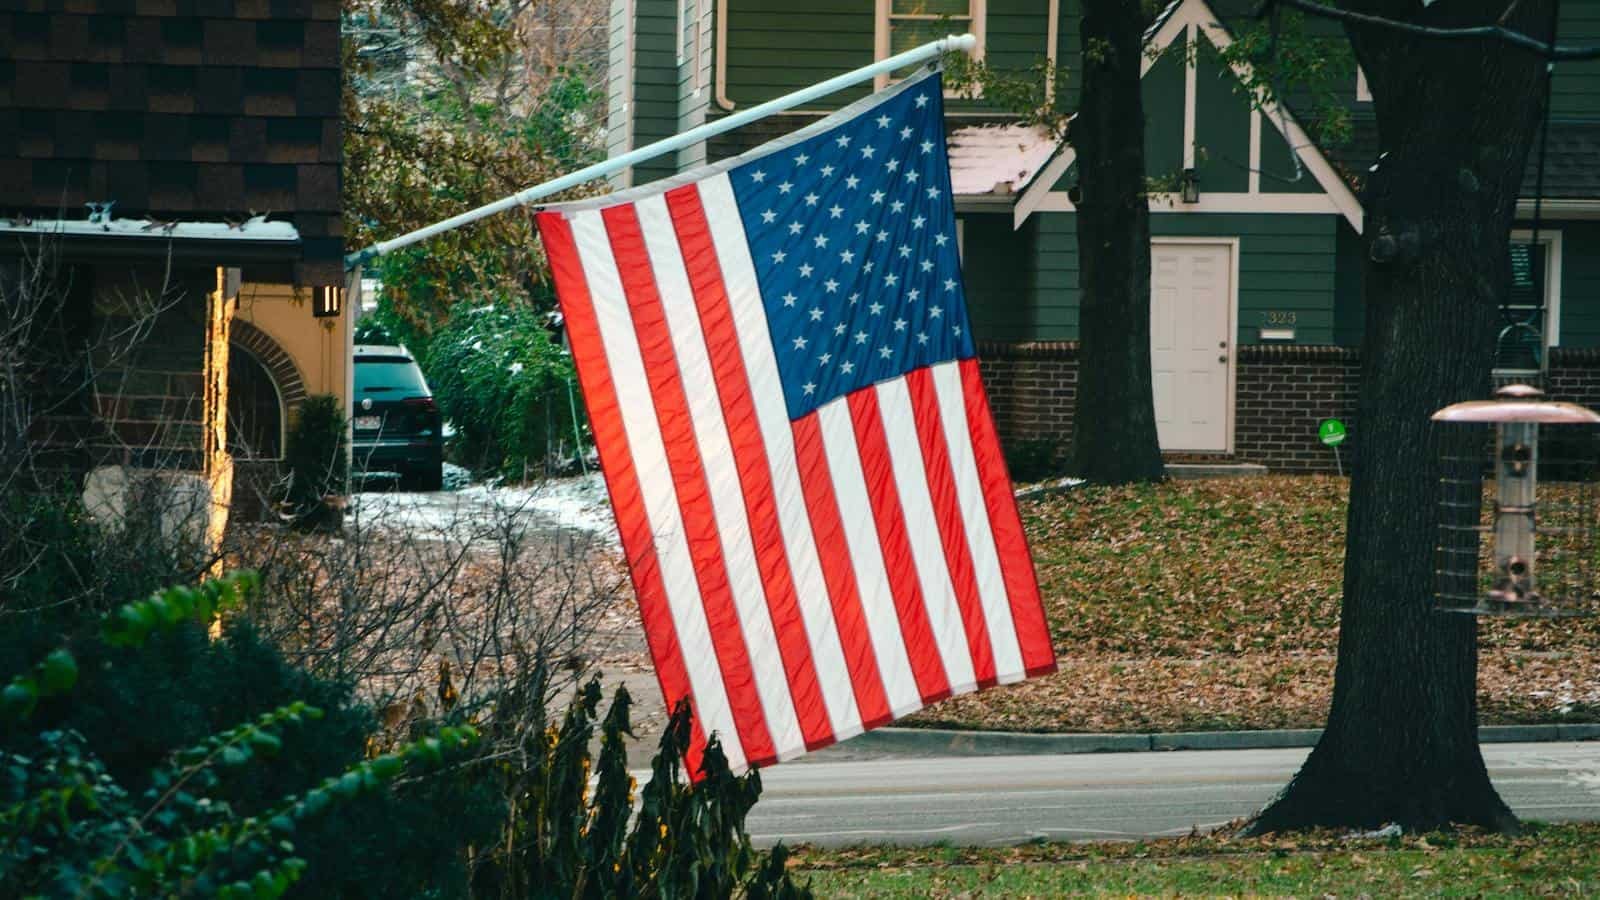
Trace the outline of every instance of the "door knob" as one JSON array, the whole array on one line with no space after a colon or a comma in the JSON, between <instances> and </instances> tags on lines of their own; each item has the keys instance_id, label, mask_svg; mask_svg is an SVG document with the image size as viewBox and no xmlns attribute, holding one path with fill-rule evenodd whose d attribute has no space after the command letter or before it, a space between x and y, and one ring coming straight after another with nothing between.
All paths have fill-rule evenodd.
<instances>
[{"instance_id":1,"label":"door knob","mask_svg":"<svg viewBox=\"0 0 1600 900\"><path fill-rule=\"evenodd\" d=\"M1218 360L1219 363L1227 363L1227 355L1219 355Z\"/></svg>"}]
</instances>

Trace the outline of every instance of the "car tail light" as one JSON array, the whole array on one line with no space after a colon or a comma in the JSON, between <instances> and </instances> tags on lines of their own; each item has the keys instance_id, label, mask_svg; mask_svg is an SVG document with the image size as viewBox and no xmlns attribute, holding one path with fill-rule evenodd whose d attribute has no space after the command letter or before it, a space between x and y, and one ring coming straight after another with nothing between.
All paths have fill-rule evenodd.
<instances>
[{"instance_id":1,"label":"car tail light","mask_svg":"<svg viewBox=\"0 0 1600 900\"><path fill-rule=\"evenodd\" d=\"M407 406L423 412L437 412L437 407L432 397L412 397L404 400L403 403Z\"/></svg>"}]
</instances>

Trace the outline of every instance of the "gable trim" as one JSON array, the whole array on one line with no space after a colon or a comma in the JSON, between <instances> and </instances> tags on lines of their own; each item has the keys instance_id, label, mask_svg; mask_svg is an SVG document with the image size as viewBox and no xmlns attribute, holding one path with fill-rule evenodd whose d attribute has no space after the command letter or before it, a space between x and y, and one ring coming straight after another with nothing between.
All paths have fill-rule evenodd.
<instances>
[{"instance_id":1,"label":"gable trim","mask_svg":"<svg viewBox=\"0 0 1600 900\"><path fill-rule=\"evenodd\" d=\"M1260 98L1259 107L1252 106L1251 143L1251 194L1221 195L1229 206L1248 206L1258 212L1305 212L1305 197L1318 195L1259 193L1260 118L1265 118L1282 137L1325 193L1324 210L1341 214L1359 235L1363 230L1364 211L1357 197L1287 109L1269 98ZM1182 35L1193 36L1201 32L1219 50L1232 45L1233 37L1218 22L1206 0L1180 0L1147 39L1141 65L1141 78L1148 73L1158 57ZM1065 145L1060 152L1019 198L1013 213L1013 228L1020 228L1031 213L1044 207L1048 195L1052 212L1073 208L1065 193L1051 189L1075 160L1075 150ZM1193 125L1196 105L1194 64L1191 59L1186 74L1184 165L1193 166ZM1202 191L1200 204L1181 204L1174 211L1204 211L1206 194ZM1243 63L1231 66L1237 78L1248 79L1251 69Z\"/></svg>"}]
</instances>

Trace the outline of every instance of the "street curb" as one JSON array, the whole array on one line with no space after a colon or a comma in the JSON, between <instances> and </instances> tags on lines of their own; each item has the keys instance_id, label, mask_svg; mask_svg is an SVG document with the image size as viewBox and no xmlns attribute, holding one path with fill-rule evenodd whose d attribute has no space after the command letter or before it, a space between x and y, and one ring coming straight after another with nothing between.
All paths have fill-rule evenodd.
<instances>
[{"instance_id":1,"label":"street curb","mask_svg":"<svg viewBox=\"0 0 1600 900\"><path fill-rule=\"evenodd\" d=\"M1032 733L905 728L880 728L860 735L847 742L850 754L880 754L896 756L971 756L1038 755L1179 750L1217 750L1313 747L1322 733L1320 729L1299 729L1209 732L1036 734ZM1565 724L1485 726L1479 728L1479 743L1548 742L1600 740L1600 724Z\"/></svg>"}]
</instances>

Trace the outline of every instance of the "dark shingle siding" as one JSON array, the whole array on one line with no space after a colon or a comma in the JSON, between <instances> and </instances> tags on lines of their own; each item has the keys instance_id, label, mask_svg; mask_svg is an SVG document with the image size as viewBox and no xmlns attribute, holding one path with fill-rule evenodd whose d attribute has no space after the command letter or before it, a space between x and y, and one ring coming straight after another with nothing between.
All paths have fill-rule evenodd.
<instances>
[{"instance_id":1,"label":"dark shingle siding","mask_svg":"<svg viewBox=\"0 0 1600 900\"><path fill-rule=\"evenodd\" d=\"M304 270L319 282L337 281L343 229L339 216L341 108L340 0L0 0L0 214L79 217L86 201L116 200L116 216L195 220L238 220L253 213L293 222L303 236Z\"/></svg>"}]
</instances>

